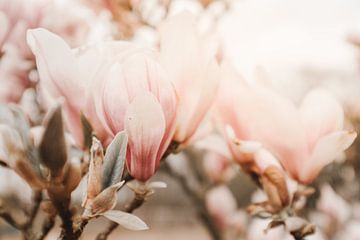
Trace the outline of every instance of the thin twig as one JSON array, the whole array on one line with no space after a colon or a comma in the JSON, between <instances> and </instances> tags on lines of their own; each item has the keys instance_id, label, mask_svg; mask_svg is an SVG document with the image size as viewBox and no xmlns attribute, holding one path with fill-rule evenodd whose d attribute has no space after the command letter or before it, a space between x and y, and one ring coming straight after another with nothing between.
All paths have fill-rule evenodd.
<instances>
[{"instance_id":1,"label":"thin twig","mask_svg":"<svg viewBox=\"0 0 360 240\"><path fill-rule=\"evenodd\" d=\"M43 240L48 234L53 227L54 227L55 223L55 216L48 216L43 223L42 226L40 234L36 239L37 240Z\"/></svg>"},{"instance_id":2,"label":"thin twig","mask_svg":"<svg viewBox=\"0 0 360 240\"><path fill-rule=\"evenodd\" d=\"M33 194L32 198L33 204L30 208L27 213L28 217L27 221L24 223L23 228L26 229L27 229L31 228L38 212L42 199L42 192L40 191L35 190L34 192L33 190Z\"/></svg>"},{"instance_id":3,"label":"thin twig","mask_svg":"<svg viewBox=\"0 0 360 240\"><path fill-rule=\"evenodd\" d=\"M70 199L61 200L53 199L52 198L52 202L54 206L57 210L58 214L62 221L62 226L61 224L62 230L60 236L57 238L60 240L73 240L77 239L75 235L74 236L73 223L73 218L71 210L69 209L70 203Z\"/></svg>"},{"instance_id":4,"label":"thin twig","mask_svg":"<svg viewBox=\"0 0 360 240\"><path fill-rule=\"evenodd\" d=\"M186 197L187 195L193 203L196 209L198 215L200 219L214 240L220 240L221 238L220 234L217 228L207 210L205 206L204 200L200 193L195 190L191 187L186 179L186 177L172 170L170 166L169 166L167 162L164 162L163 166L167 173L179 183L185 193Z\"/></svg>"},{"instance_id":5,"label":"thin twig","mask_svg":"<svg viewBox=\"0 0 360 240\"><path fill-rule=\"evenodd\" d=\"M16 229L21 230L21 225L11 214L7 212L3 209L0 209L0 217L10 225Z\"/></svg>"}]
</instances>

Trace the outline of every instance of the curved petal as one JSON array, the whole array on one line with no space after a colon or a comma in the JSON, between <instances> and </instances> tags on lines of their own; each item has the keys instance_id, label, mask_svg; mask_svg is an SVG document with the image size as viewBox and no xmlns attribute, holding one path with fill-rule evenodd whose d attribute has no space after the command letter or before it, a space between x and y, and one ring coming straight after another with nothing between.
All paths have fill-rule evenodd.
<instances>
[{"instance_id":1,"label":"curved petal","mask_svg":"<svg viewBox=\"0 0 360 240\"><path fill-rule=\"evenodd\" d=\"M65 41L58 36L44 29L38 28L39 29L28 30L27 35L27 42L36 58L37 67L40 78L40 84L51 92L55 97L64 96L79 96L78 88L76 87L76 83L81 80L76 79L76 60L69 46L65 42Z\"/></svg>"},{"instance_id":2,"label":"curved petal","mask_svg":"<svg viewBox=\"0 0 360 240\"><path fill-rule=\"evenodd\" d=\"M317 176L323 167L332 162L340 153L348 148L353 142L357 136L356 132L342 131L337 131L337 132L329 134L323 137L319 140L315 146L314 150L310 159L304 163L300 173L299 180L303 183L309 183L313 181Z\"/></svg>"},{"instance_id":3,"label":"curved petal","mask_svg":"<svg viewBox=\"0 0 360 240\"><path fill-rule=\"evenodd\" d=\"M175 140L182 142L187 141L195 133L201 122L210 108L216 96L218 88L220 75L220 71L217 64L214 59L207 67L207 71L204 75L201 82L199 80L199 84L188 89L188 94L195 95L189 99L196 99L198 100L191 102L189 100L189 104L183 104L184 101L181 98L179 105L179 114L177 122L177 130L175 134ZM196 86L199 89L195 89ZM182 107L184 109L180 109Z\"/></svg>"},{"instance_id":4,"label":"curved petal","mask_svg":"<svg viewBox=\"0 0 360 240\"><path fill-rule=\"evenodd\" d=\"M344 113L342 108L338 101L331 95L326 90L316 89L309 92L303 100L299 110L300 111L301 119L305 127L306 132L310 151L314 148L316 143L318 139L332 132L340 130L343 128L344 117Z\"/></svg>"},{"instance_id":5,"label":"curved petal","mask_svg":"<svg viewBox=\"0 0 360 240\"><path fill-rule=\"evenodd\" d=\"M299 114L294 104L288 99L264 87L251 87L244 82L241 77L236 75L235 69L225 63L222 67L222 76L218 99L216 105L217 118L222 126L230 125L234 129L234 134L238 139L243 141L248 140L260 142L275 158L279 160L292 175L296 174L304 159L308 158L308 153L306 137L301 123L299 119Z\"/></svg>"},{"instance_id":6,"label":"curved petal","mask_svg":"<svg viewBox=\"0 0 360 240\"><path fill-rule=\"evenodd\" d=\"M38 28L40 29L28 30L27 37L27 41L36 58L37 67L40 79L40 88L45 96L49 97L50 96L54 99L61 97L65 97L64 110L65 110L64 115L67 126L74 136L78 144L82 146L82 133L80 119L80 106L79 102L83 102L85 97L81 92L84 92L78 83L84 79L77 78L76 59L68 45L58 36L44 29Z\"/></svg>"},{"instance_id":7,"label":"curved petal","mask_svg":"<svg viewBox=\"0 0 360 240\"><path fill-rule=\"evenodd\" d=\"M127 162L128 169L131 175L138 180L142 181L146 181L155 173L157 164L160 159L157 157L160 145L165 132L165 119L160 104L153 94L145 92L135 97L127 110L125 117L125 129L128 135L129 144Z\"/></svg>"},{"instance_id":8,"label":"curved petal","mask_svg":"<svg viewBox=\"0 0 360 240\"><path fill-rule=\"evenodd\" d=\"M215 97L217 87L219 78L218 67L215 60L212 61L209 56L204 50L201 40L196 31L196 22L194 16L187 12L183 13L169 19L160 26L160 44L161 48L160 55L160 60L165 69L174 83L178 96L177 125L174 140L180 142L184 142L192 136L209 109L211 104Z\"/></svg>"}]
</instances>

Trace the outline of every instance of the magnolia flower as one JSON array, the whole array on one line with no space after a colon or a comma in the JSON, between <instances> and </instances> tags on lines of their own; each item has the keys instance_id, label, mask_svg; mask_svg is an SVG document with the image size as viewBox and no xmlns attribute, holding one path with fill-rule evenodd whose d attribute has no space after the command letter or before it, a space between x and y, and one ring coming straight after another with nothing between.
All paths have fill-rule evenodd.
<instances>
[{"instance_id":1,"label":"magnolia flower","mask_svg":"<svg viewBox=\"0 0 360 240\"><path fill-rule=\"evenodd\" d=\"M342 224L349 220L351 216L351 206L339 195L332 189L330 185L324 185L321 189L321 196L318 202L317 203L317 209L326 214L331 218L337 222L337 223Z\"/></svg>"},{"instance_id":2,"label":"magnolia flower","mask_svg":"<svg viewBox=\"0 0 360 240\"><path fill-rule=\"evenodd\" d=\"M63 97L66 121L69 129L73 134L80 146L83 142L81 129L80 116L81 112L88 118L99 138L105 143L119 132L126 129L129 139L129 144L127 158L127 164L130 174L138 180L145 181L151 177L159 166L160 160L170 143L174 130L176 107L176 101L175 92L158 62L156 54L150 50L138 47L127 42L107 42L96 45L71 50L67 44L59 37L43 29L29 30L28 37L28 42L36 56L38 70L40 77L40 87L45 98L50 99Z\"/></svg>"},{"instance_id":3,"label":"magnolia flower","mask_svg":"<svg viewBox=\"0 0 360 240\"><path fill-rule=\"evenodd\" d=\"M196 142L194 146L199 149L203 149L203 150L207 151L204 156L203 161L204 170L207 175L213 182L217 183L225 181L229 181L232 177L233 178L236 172L233 164L232 163L232 157L224 139L218 135L212 134Z\"/></svg>"},{"instance_id":4,"label":"magnolia flower","mask_svg":"<svg viewBox=\"0 0 360 240\"><path fill-rule=\"evenodd\" d=\"M187 13L183 13L168 20L160 26L160 56L161 62L175 86L178 97L178 105L175 136L173 140L179 143L186 143L192 137L211 106L216 94L219 77L218 67L214 56L216 51L212 52L205 46L206 44L197 32L195 26L196 22L193 15Z\"/></svg>"},{"instance_id":5,"label":"magnolia flower","mask_svg":"<svg viewBox=\"0 0 360 240\"><path fill-rule=\"evenodd\" d=\"M237 205L235 198L227 186L221 185L209 190L206 194L205 200L206 202L206 206L210 214L214 219L219 228L224 229L230 222L232 218L231 217L236 213Z\"/></svg>"},{"instance_id":6,"label":"magnolia flower","mask_svg":"<svg viewBox=\"0 0 360 240\"><path fill-rule=\"evenodd\" d=\"M225 134L234 157L242 165L255 165L256 171L261 174L269 165L276 165L281 168L279 161L291 177L302 183L310 183L317 177L322 168L333 161L335 157L350 146L356 137L356 133L343 129L344 114L341 106L327 91L316 89L307 94L298 108L288 99L261 85L251 86L241 79L229 65L225 64L222 67L222 85L217 103L217 119Z\"/></svg>"},{"instance_id":7,"label":"magnolia flower","mask_svg":"<svg viewBox=\"0 0 360 240\"><path fill-rule=\"evenodd\" d=\"M35 64L33 56L29 47L26 42L26 31L31 28L42 27L47 28L65 38L72 45L79 45L84 43L93 39L94 32L101 37L105 37L109 34L110 30L98 31L95 22L101 18L95 18L93 13L89 10L77 5L72 1L62 1L32 0L16 0L12 1L0 0L0 48L2 59L0 66L0 82L2 86L0 102L18 102L24 90L32 85L32 81L37 80L31 78L30 73ZM107 25L102 22L102 29L107 29ZM13 91L16 87L17 91Z\"/></svg>"}]
</instances>

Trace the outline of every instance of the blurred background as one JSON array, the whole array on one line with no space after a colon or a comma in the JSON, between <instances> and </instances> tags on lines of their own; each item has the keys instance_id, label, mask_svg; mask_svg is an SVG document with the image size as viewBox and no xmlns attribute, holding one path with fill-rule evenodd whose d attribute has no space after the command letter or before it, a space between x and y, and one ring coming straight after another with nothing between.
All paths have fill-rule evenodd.
<instances>
[{"instance_id":1,"label":"blurred background","mask_svg":"<svg viewBox=\"0 0 360 240\"><path fill-rule=\"evenodd\" d=\"M217 32L223 56L232 61L244 77L250 80L260 78L270 82L277 91L298 102L309 89L320 86L327 88L344 104L349 127L358 131L360 123L360 0L306 0L298 1L276 0L248 0L216 1L174 0L170 2L171 9L166 9L169 16L186 9L200 17L203 24L199 26L205 31L211 30ZM150 230L145 232L132 232L119 228L109 239L144 239L173 239L204 240L211 239L196 215L195 207L180 187L165 171L161 170L155 179L168 183L167 189L160 189L135 213L150 225ZM359 139L348 153L348 161L343 161L344 157L326 168L314 185L320 190L324 183L329 183L353 211L349 226L352 229L345 233L344 229L332 232L324 226L321 230L328 239L360 239L360 230L353 230L360 226L360 161L360 142ZM123 31L119 39L127 39L151 46L156 45L156 36L154 28L161 21L165 9L161 7L155 8L162 1L148 0L142 9L147 24L131 29L126 26L108 26L107 22L111 13L104 11L95 14L98 19L88 27L91 36L86 41L95 42L98 38L109 35L118 27ZM31 190L22 180L9 170L0 167L0 194L2 201L14 209L23 202L30 202ZM239 209L244 208L251 202L252 195L257 189L251 179L240 172L227 183L235 197ZM204 150L193 147L179 157L187 159L186 164L179 167L185 172L195 167L203 174L202 162L204 157ZM76 1L81 7L64 0L51 3L70 7L71 11L76 11L94 14L96 1L88 0ZM103 219L97 219L88 226L82 239L89 239L101 229L105 228L107 221ZM0 239L20 239L16 231L0 220ZM309 209L317 208L320 194L316 192L309 203ZM74 194L74 200L80 205L84 190L81 186ZM128 200L128 194L124 193L120 196L119 207ZM55 239L58 234L56 227L47 239ZM323 224L323 217L315 214L312 219ZM11 4L12 0L2 0L3 7ZM245 227L247 220L239 220L240 228ZM128 18L129 22L133 21L130 14ZM74 46L82 44L74 42Z\"/></svg>"}]
</instances>

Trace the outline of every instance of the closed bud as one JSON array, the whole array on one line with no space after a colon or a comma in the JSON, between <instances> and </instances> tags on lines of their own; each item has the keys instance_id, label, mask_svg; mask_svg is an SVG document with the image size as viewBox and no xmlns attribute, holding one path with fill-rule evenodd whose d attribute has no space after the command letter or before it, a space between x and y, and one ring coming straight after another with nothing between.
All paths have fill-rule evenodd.
<instances>
[{"instance_id":1,"label":"closed bud","mask_svg":"<svg viewBox=\"0 0 360 240\"><path fill-rule=\"evenodd\" d=\"M284 173L278 168L274 166L268 166L270 167L266 168L261 178L263 188L267 195L270 203L275 210L279 210L288 205L289 203L289 197L288 190Z\"/></svg>"}]
</instances>

